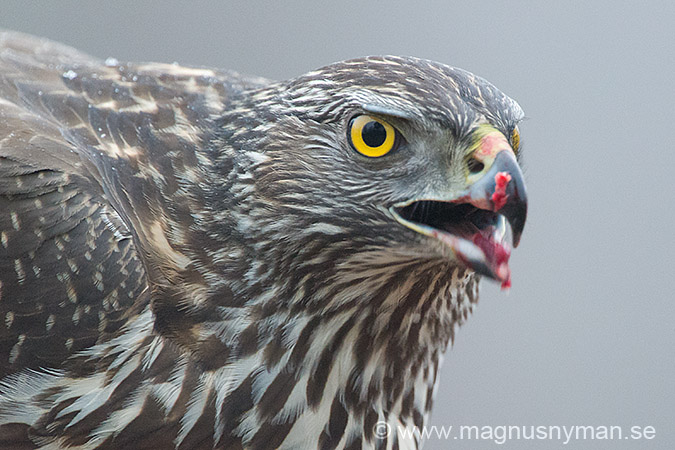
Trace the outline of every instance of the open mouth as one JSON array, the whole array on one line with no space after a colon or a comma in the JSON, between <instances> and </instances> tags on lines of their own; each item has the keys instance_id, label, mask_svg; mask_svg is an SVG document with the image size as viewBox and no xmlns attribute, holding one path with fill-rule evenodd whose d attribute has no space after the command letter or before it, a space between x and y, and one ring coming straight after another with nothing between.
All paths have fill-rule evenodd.
<instances>
[{"instance_id":1,"label":"open mouth","mask_svg":"<svg viewBox=\"0 0 675 450\"><path fill-rule=\"evenodd\" d=\"M503 289L510 287L511 277L508 261L511 253L511 244L507 238L507 220L502 214L479 208L468 203L430 200L419 200L396 205L390 210L398 222L420 233L437 239L449 247L460 261L477 272L500 281Z\"/></svg>"},{"instance_id":2,"label":"open mouth","mask_svg":"<svg viewBox=\"0 0 675 450\"><path fill-rule=\"evenodd\" d=\"M479 156L489 163L480 175L467 180L467 187L456 196L446 199L416 199L395 204L388 209L399 223L419 233L438 240L454 253L457 260L476 272L501 282L502 288L509 288L511 284L511 271L508 264L512 248L518 245L525 224L527 213L527 196L523 177L514 153L506 142L495 151L492 144L480 147ZM492 133L483 139L495 138Z\"/></svg>"}]
</instances>

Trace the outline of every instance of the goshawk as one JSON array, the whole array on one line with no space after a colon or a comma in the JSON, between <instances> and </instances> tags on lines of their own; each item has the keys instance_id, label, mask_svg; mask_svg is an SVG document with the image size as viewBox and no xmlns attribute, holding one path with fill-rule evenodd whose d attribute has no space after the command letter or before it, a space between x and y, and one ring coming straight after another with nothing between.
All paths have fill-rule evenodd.
<instances>
[{"instance_id":1,"label":"goshawk","mask_svg":"<svg viewBox=\"0 0 675 450\"><path fill-rule=\"evenodd\" d=\"M0 375L0 448L297 449L419 448L419 435L404 431L423 426L428 419L442 354L476 301L479 274L510 285L509 253L520 237L526 218L526 192L518 162L520 106L485 80L462 70L411 57L371 57L340 62L281 83L222 71L167 64L125 64L111 58L103 62L58 44L15 33L0 34Z\"/></svg>"}]
</instances>

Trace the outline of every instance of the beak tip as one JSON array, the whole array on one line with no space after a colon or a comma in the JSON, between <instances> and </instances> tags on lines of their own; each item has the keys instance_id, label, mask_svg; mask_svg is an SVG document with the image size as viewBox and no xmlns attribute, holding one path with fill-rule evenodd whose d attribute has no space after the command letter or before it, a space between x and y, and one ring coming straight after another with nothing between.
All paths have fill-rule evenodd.
<instances>
[{"instance_id":1,"label":"beak tip","mask_svg":"<svg viewBox=\"0 0 675 450\"><path fill-rule=\"evenodd\" d=\"M513 248L517 248L520 242L521 236L520 232L519 234L516 235L515 233L513 236Z\"/></svg>"},{"instance_id":2,"label":"beak tip","mask_svg":"<svg viewBox=\"0 0 675 450\"><path fill-rule=\"evenodd\" d=\"M511 226L512 232L512 245L515 249L519 245L523 232L525 224L527 211L525 203L521 203L521 208L513 214L506 215Z\"/></svg>"}]
</instances>

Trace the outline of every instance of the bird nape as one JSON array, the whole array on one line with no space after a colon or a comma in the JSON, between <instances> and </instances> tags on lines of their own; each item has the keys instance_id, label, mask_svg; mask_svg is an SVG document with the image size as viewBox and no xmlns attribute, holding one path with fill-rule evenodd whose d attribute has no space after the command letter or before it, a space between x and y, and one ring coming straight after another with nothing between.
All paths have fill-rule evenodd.
<instances>
[{"instance_id":1,"label":"bird nape","mask_svg":"<svg viewBox=\"0 0 675 450\"><path fill-rule=\"evenodd\" d=\"M111 58L103 62L64 46L18 33L1 33L0 44L0 376L0 448L296 449L419 448L419 434L404 432L427 423L443 351L476 302L479 275L510 285L510 245L517 245L526 218L526 192L518 163L520 106L488 82L465 71L417 58L385 56L339 62L287 81L276 82L230 72L162 64L121 63Z\"/></svg>"}]
</instances>

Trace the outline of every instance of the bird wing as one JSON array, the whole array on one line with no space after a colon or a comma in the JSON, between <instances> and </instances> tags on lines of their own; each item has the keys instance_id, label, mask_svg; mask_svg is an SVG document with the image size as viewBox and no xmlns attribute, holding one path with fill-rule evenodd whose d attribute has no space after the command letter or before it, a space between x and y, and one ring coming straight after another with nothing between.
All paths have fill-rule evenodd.
<instances>
[{"instance_id":1,"label":"bird wing","mask_svg":"<svg viewBox=\"0 0 675 450\"><path fill-rule=\"evenodd\" d=\"M23 368L60 367L70 354L94 344L119 331L123 324L146 305L158 273L189 263L166 235L176 231L175 222L188 213L195 198L180 182L199 165L194 161L204 130L233 93L264 84L266 80L245 78L233 73L160 64L121 64L111 59L103 63L66 46L22 34L0 32L0 376Z\"/></svg>"}]
</instances>

